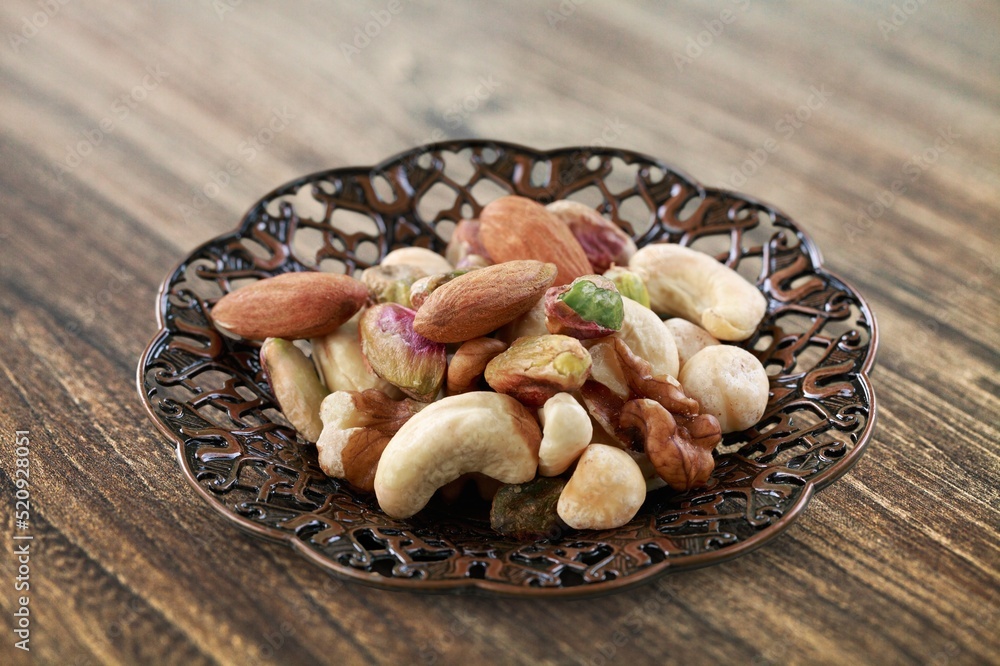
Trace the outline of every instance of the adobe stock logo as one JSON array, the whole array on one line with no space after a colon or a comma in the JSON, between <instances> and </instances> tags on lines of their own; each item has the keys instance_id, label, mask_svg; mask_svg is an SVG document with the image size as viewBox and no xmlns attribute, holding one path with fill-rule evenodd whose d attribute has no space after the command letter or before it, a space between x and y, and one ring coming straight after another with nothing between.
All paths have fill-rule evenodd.
<instances>
[{"instance_id":1,"label":"adobe stock logo","mask_svg":"<svg viewBox=\"0 0 1000 666\"><path fill-rule=\"evenodd\" d=\"M21 46L25 44L49 24L50 20L60 12L61 8L70 2L70 0L39 0L36 4L42 9L29 16L22 17L19 33L8 33L8 40L12 50L15 54L19 53Z\"/></svg>"}]
</instances>

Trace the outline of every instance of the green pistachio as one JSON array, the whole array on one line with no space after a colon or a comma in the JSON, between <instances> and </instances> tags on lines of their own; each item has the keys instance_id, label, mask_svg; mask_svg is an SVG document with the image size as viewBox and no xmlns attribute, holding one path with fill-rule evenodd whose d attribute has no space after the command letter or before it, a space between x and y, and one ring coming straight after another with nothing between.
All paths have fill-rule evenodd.
<instances>
[{"instance_id":1,"label":"green pistachio","mask_svg":"<svg viewBox=\"0 0 1000 666\"><path fill-rule=\"evenodd\" d=\"M368 308L361 317L359 324L363 354L372 371L380 377L394 385L415 400L426 402L433 401L442 387L447 363L445 345L433 342L416 333L413 329L414 311L395 303L382 303Z\"/></svg>"},{"instance_id":2,"label":"green pistachio","mask_svg":"<svg viewBox=\"0 0 1000 666\"><path fill-rule=\"evenodd\" d=\"M564 335L544 335L520 337L505 351L497 356L486 365L485 378L490 387L499 392L511 395L526 405L539 408L547 399L560 392L569 392L579 389L589 376L592 362L589 353L577 339Z\"/></svg>"},{"instance_id":3,"label":"green pistachio","mask_svg":"<svg viewBox=\"0 0 1000 666\"><path fill-rule=\"evenodd\" d=\"M650 308L650 300L647 288L643 279L636 273L625 268L617 266L613 266L604 273L604 277L610 279L615 285L622 296L629 298L634 301L647 308Z\"/></svg>"}]
</instances>

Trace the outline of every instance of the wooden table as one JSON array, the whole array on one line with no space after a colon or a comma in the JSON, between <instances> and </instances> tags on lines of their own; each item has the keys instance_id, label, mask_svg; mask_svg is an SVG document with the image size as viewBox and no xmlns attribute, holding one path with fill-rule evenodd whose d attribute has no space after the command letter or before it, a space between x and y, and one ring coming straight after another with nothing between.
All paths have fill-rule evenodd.
<instances>
[{"instance_id":1,"label":"wooden table","mask_svg":"<svg viewBox=\"0 0 1000 666\"><path fill-rule=\"evenodd\" d=\"M0 135L0 387L4 546L2 559L2 663L581 663L999 663L1000 645L997 350L1000 193L1000 10L995 2L974 2L686 3L654 8L648 3L442 3L399 0L292 9L275 2L124 3L15 0L0 8L0 109L4 126ZM873 379L880 405L876 440L852 472L816 497L786 535L745 557L617 595L579 602L395 594L337 582L284 547L256 540L229 526L196 497L179 472L171 446L152 428L134 392L135 363L154 329L153 300L162 277L196 245L232 227L257 196L296 176L328 167L367 164L429 139L487 136L544 148L604 142L666 158L709 185L730 186L780 206L812 232L831 268L857 285L879 317L882 347ZM31 506L30 592L15 591L14 490L16 430L28 432ZM30 655L14 648L15 611L21 595L30 594Z\"/></svg>"}]
</instances>

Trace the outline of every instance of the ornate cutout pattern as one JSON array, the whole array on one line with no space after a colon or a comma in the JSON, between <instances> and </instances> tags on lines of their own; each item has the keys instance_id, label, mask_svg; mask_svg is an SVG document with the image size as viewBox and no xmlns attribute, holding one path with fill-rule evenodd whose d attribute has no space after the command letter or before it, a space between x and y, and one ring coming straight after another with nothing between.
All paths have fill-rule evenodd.
<instances>
[{"instance_id":1,"label":"ornate cutout pattern","mask_svg":"<svg viewBox=\"0 0 1000 666\"><path fill-rule=\"evenodd\" d=\"M877 343L875 320L861 295L823 268L819 252L794 222L772 207L734 193L706 188L661 161L625 150L582 148L541 151L492 141L463 141L424 145L369 168L338 169L302 177L270 193L251 209L238 229L198 247L164 282L159 296L160 330L139 362L138 390L151 418L177 447L183 471L198 492L231 521L258 535L284 541L330 572L384 587L479 590L511 594L586 594L624 588L661 573L722 561L760 545L780 533L802 509L814 490L833 481L854 464L871 437L876 406L868 379ZM322 475L313 446L301 443L279 414L260 371L257 345L221 335L206 315L220 296L250 281L284 272L306 270L357 271L375 263L391 249L414 244L442 252L457 220L476 215L487 202L504 191L546 202L568 197L593 204L636 238L639 245L669 241L704 249L758 284L769 301L769 311L756 336L744 343L770 370L772 395L764 418L757 427L725 437L709 489L683 494L655 491L633 522L615 531L558 533L534 543L520 543L497 536L481 516L459 516L438 508L401 522L381 514L374 500Z\"/></svg>"}]
</instances>

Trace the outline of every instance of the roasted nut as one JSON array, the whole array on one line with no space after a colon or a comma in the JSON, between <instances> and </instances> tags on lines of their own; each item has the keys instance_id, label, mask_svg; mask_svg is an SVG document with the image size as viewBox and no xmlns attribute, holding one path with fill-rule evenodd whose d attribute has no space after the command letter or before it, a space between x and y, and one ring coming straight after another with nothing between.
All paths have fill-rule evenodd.
<instances>
[{"instance_id":1,"label":"roasted nut","mask_svg":"<svg viewBox=\"0 0 1000 666\"><path fill-rule=\"evenodd\" d=\"M590 339L604 337L621 329L624 316L622 298L612 282L606 278L596 275L588 275L576 279L569 285L549 288L544 299L546 326L549 333L569 335L578 339Z\"/></svg>"},{"instance_id":2,"label":"roasted nut","mask_svg":"<svg viewBox=\"0 0 1000 666\"><path fill-rule=\"evenodd\" d=\"M493 263L480 237L480 221L476 219L462 219L456 226L446 248L445 256L450 263L457 268L462 267L463 261L467 265L469 261L484 261L483 266ZM479 260L470 260L472 256L479 257Z\"/></svg>"},{"instance_id":3,"label":"roasted nut","mask_svg":"<svg viewBox=\"0 0 1000 666\"><path fill-rule=\"evenodd\" d=\"M673 489L681 492L706 485L715 465L712 452L721 439L718 423L713 416L704 414L691 418L680 417L681 423L657 401L646 399L637 399L627 402L621 413L619 428L643 445L644 450L659 476Z\"/></svg>"},{"instance_id":4,"label":"roasted nut","mask_svg":"<svg viewBox=\"0 0 1000 666\"><path fill-rule=\"evenodd\" d=\"M400 389L407 395L419 401L430 402L437 396L443 383L447 362L445 345L430 341L414 331L413 324L415 312L395 303L385 303L372 306L363 313L359 324L362 348L366 362L376 374Z\"/></svg>"},{"instance_id":5,"label":"roasted nut","mask_svg":"<svg viewBox=\"0 0 1000 666\"><path fill-rule=\"evenodd\" d=\"M561 531L562 525L557 514L556 506L566 481L562 479L538 478L526 483L501 486L494 497L490 513L491 527L499 533L521 539L540 538L557 534Z\"/></svg>"},{"instance_id":6,"label":"roasted nut","mask_svg":"<svg viewBox=\"0 0 1000 666\"><path fill-rule=\"evenodd\" d=\"M378 265L365 269L361 274L361 280L368 288L371 300L375 303L396 303L406 307L411 307L410 292L413 283L426 275L422 268L408 265Z\"/></svg>"},{"instance_id":7,"label":"roasted nut","mask_svg":"<svg viewBox=\"0 0 1000 666\"><path fill-rule=\"evenodd\" d=\"M649 362L654 376L666 375L676 378L679 371L679 360L675 343L671 334L654 312L630 299L623 299L624 317L621 329L613 335L624 340L631 350L637 355Z\"/></svg>"},{"instance_id":8,"label":"roasted nut","mask_svg":"<svg viewBox=\"0 0 1000 666\"><path fill-rule=\"evenodd\" d=\"M536 473L541 435L537 422L526 408L511 397L491 392L473 392L444 398L428 406L407 421L384 449L377 470L374 485L379 504L385 513L396 518L407 518L421 510L438 488L468 472L479 472L505 483L523 483L531 480Z\"/></svg>"},{"instance_id":9,"label":"roasted nut","mask_svg":"<svg viewBox=\"0 0 1000 666\"><path fill-rule=\"evenodd\" d=\"M490 387L499 392L511 395L528 406L539 407L558 392L578 390L587 379L591 365L590 355L577 339L561 335L545 335L518 339L505 351L489 362L485 371L485 378Z\"/></svg>"},{"instance_id":10,"label":"roasted nut","mask_svg":"<svg viewBox=\"0 0 1000 666\"><path fill-rule=\"evenodd\" d=\"M347 275L316 272L294 272L263 279L225 295L217 302L211 312L213 323L220 329L245 338L263 340L269 337L288 339L305 339L330 333L354 315L365 303L369 293L362 283Z\"/></svg>"},{"instance_id":11,"label":"roasted nut","mask_svg":"<svg viewBox=\"0 0 1000 666\"><path fill-rule=\"evenodd\" d=\"M613 266L604 272L604 276L613 282L621 295L626 298L630 298L644 307L649 308L650 304L649 295L643 277L636 273L620 266Z\"/></svg>"},{"instance_id":12,"label":"roasted nut","mask_svg":"<svg viewBox=\"0 0 1000 666\"><path fill-rule=\"evenodd\" d=\"M648 275L647 283L652 309L659 314L676 315L699 324L719 340L745 340L754 333L766 312L767 300L759 290L736 272L708 255L676 244L660 243L645 246L634 255L629 263L630 268Z\"/></svg>"},{"instance_id":13,"label":"roasted nut","mask_svg":"<svg viewBox=\"0 0 1000 666\"><path fill-rule=\"evenodd\" d=\"M636 252L636 245L633 239L614 223L600 215L597 211L581 203L567 200L559 200L546 205L547 210L565 223L581 246L595 271L602 272L606 270L613 264L627 264L632 255Z\"/></svg>"},{"instance_id":14,"label":"roasted nut","mask_svg":"<svg viewBox=\"0 0 1000 666\"><path fill-rule=\"evenodd\" d=\"M320 418L320 406L328 392L323 386L312 364L302 351L289 341L277 338L267 338L260 349L260 361L274 396L283 414L304 439L314 443L318 438L324 426Z\"/></svg>"},{"instance_id":15,"label":"roasted nut","mask_svg":"<svg viewBox=\"0 0 1000 666\"><path fill-rule=\"evenodd\" d=\"M469 269L457 269L448 272L425 276L414 281L409 290L409 295L411 307L415 310L419 309L428 296L439 287L455 278L468 272Z\"/></svg>"},{"instance_id":16,"label":"roasted nut","mask_svg":"<svg viewBox=\"0 0 1000 666\"><path fill-rule=\"evenodd\" d=\"M479 389L478 380L482 378L487 364L498 355L507 349L507 343L493 338L480 337L464 342L456 351L448 366L447 373L447 391L449 395L463 393Z\"/></svg>"},{"instance_id":17,"label":"roasted nut","mask_svg":"<svg viewBox=\"0 0 1000 666\"><path fill-rule=\"evenodd\" d=\"M681 371L680 380L687 394L700 402L702 412L714 415L718 419L723 433L742 431L758 423L766 410L769 393L769 380L765 369L757 358L746 350L728 345L708 346L690 358Z\"/></svg>"},{"instance_id":18,"label":"roasted nut","mask_svg":"<svg viewBox=\"0 0 1000 666\"><path fill-rule=\"evenodd\" d=\"M575 529L612 529L627 524L636 514L646 497L646 482L638 465L625 451L601 444L590 444L578 460L576 468L561 494L557 504L557 515L569 526Z\"/></svg>"},{"instance_id":19,"label":"roasted nut","mask_svg":"<svg viewBox=\"0 0 1000 666\"><path fill-rule=\"evenodd\" d=\"M485 335L514 319L530 309L552 283L556 272L555 266L534 261L509 261L466 273L441 286L428 296L417 313L414 327L417 332L427 338L442 343L460 342Z\"/></svg>"},{"instance_id":20,"label":"roasted nut","mask_svg":"<svg viewBox=\"0 0 1000 666\"><path fill-rule=\"evenodd\" d=\"M403 247L391 251L384 256L380 262L380 266L389 266L404 265L413 267L420 270L425 275L450 272L455 267L444 257L434 251L420 247Z\"/></svg>"},{"instance_id":21,"label":"roasted nut","mask_svg":"<svg viewBox=\"0 0 1000 666\"><path fill-rule=\"evenodd\" d=\"M539 411L539 417L543 435L539 450L539 474L546 477L557 476L567 470L592 441L593 427L588 413L570 393L558 393L547 400Z\"/></svg>"},{"instance_id":22,"label":"roasted nut","mask_svg":"<svg viewBox=\"0 0 1000 666\"><path fill-rule=\"evenodd\" d=\"M325 336L311 339L312 358L318 372L330 392L343 391L363 391L369 389L379 389L394 399L402 397L401 392L388 382L378 376L367 367L362 351L358 324L361 312L333 332Z\"/></svg>"},{"instance_id":23,"label":"roasted nut","mask_svg":"<svg viewBox=\"0 0 1000 666\"><path fill-rule=\"evenodd\" d=\"M509 195L495 200L488 204L480 214L480 237L494 262L505 262L513 260L531 259L554 264L558 271L554 285L568 284L578 277L594 272L584 251L567 226L538 203L524 197Z\"/></svg>"},{"instance_id":24,"label":"roasted nut","mask_svg":"<svg viewBox=\"0 0 1000 666\"><path fill-rule=\"evenodd\" d=\"M383 450L392 437L407 420L422 408L423 404L410 400L394 401L379 390L367 390L362 392L340 391L330 394L323 402L320 408L323 429L317 441L318 460L321 468L328 476L345 479L358 488L370 492L374 490L374 481L376 469Z\"/></svg>"},{"instance_id":25,"label":"roasted nut","mask_svg":"<svg viewBox=\"0 0 1000 666\"><path fill-rule=\"evenodd\" d=\"M635 355L623 341L615 336L594 343L589 350L597 368L597 375L592 372L592 377L579 391L589 415L600 425L604 434L622 447L628 447L631 440L622 434L619 423L621 412L627 400L637 398L650 398L675 414L692 416L698 413L698 402L687 396L676 380L666 375L654 376L650 364Z\"/></svg>"},{"instance_id":26,"label":"roasted nut","mask_svg":"<svg viewBox=\"0 0 1000 666\"><path fill-rule=\"evenodd\" d=\"M698 325L681 318L670 318L663 323L671 333L677 348L681 371L688 360L698 352L707 347L721 344L718 340Z\"/></svg>"},{"instance_id":27,"label":"roasted nut","mask_svg":"<svg viewBox=\"0 0 1000 666\"><path fill-rule=\"evenodd\" d=\"M590 380L598 382L607 387L623 401L628 399L630 392L629 384L620 360L616 346L612 340L602 340L588 345L588 350L591 355L592 361Z\"/></svg>"}]
</instances>

